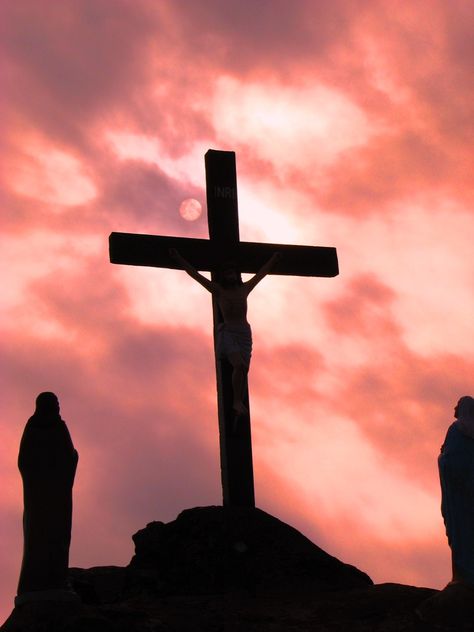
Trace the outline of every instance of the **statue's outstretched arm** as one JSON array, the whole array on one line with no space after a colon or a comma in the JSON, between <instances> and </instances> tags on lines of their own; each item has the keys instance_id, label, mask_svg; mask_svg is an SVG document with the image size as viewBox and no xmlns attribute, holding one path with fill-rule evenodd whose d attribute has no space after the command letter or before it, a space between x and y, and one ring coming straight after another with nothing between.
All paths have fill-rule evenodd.
<instances>
[{"instance_id":1,"label":"statue's outstretched arm","mask_svg":"<svg viewBox=\"0 0 474 632\"><path fill-rule=\"evenodd\" d=\"M170 257L180 265L187 273L190 276L204 287L211 293L218 293L219 286L201 274L174 248L170 248L169 251Z\"/></svg>"},{"instance_id":2,"label":"statue's outstretched arm","mask_svg":"<svg viewBox=\"0 0 474 632\"><path fill-rule=\"evenodd\" d=\"M274 266L281 258L281 253L276 251L272 256L260 269L253 277L244 284L248 291L248 292L252 291L257 284L272 270Z\"/></svg>"}]
</instances>

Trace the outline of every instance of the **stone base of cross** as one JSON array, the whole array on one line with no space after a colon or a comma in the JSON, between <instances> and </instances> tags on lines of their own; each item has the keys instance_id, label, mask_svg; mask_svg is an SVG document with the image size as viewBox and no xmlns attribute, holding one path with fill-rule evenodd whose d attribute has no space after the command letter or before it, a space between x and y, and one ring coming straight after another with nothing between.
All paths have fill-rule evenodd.
<instances>
[{"instance_id":1,"label":"stone base of cross","mask_svg":"<svg viewBox=\"0 0 474 632\"><path fill-rule=\"evenodd\" d=\"M171 258L169 252L170 248L177 249L198 271L210 271L214 281L215 270L225 261L234 260L241 273L256 273L275 252L280 252L282 257L270 274L308 276L331 277L338 275L338 262L335 248L246 242L240 241L239 232L235 153L210 150L205 155L209 240L123 233L111 233L109 240L111 263L181 269L176 261ZM233 407L232 371L228 361L219 359L215 353L216 369L221 471L224 505L255 507L255 501L251 436L250 414L239 419L236 431ZM214 342L216 338L217 327L223 320L217 303L213 298L214 330ZM247 384L247 407L250 412Z\"/></svg>"}]
</instances>

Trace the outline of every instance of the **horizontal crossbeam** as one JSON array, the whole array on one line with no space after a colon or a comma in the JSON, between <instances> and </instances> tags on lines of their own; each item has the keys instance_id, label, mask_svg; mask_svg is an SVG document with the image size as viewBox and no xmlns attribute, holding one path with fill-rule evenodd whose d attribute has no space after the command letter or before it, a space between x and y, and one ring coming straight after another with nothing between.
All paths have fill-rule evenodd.
<instances>
[{"instance_id":1,"label":"horizontal crossbeam","mask_svg":"<svg viewBox=\"0 0 474 632\"><path fill-rule=\"evenodd\" d=\"M282 257L270 274L281 275L331 277L337 276L339 272L336 248L330 247L308 246L246 242L239 242L232 253L224 252L210 240L113 232L109 238L110 262L117 264L158 267L173 269L181 268L169 255L169 248L175 248L199 271L213 271L229 257L233 260L241 273L256 273L274 252L280 252Z\"/></svg>"}]
</instances>

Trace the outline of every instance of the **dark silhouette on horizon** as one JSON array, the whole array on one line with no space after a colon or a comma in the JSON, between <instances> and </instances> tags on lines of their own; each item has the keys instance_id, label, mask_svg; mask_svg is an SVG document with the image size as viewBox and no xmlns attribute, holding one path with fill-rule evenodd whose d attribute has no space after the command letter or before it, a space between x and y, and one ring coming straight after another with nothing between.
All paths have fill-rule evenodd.
<instances>
[{"instance_id":1,"label":"dark silhouette on horizon","mask_svg":"<svg viewBox=\"0 0 474 632\"><path fill-rule=\"evenodd\" d=\"M67 427L60 415L60 406L57 396L51 392L43 392L36 398L36 408L26 425L21 439L18 462L23 484L24 506L23 522L24 542L23 557L17 593L17 604L37 598L52 596L55 591L68 591L68 567L72 520L72 491L78 459L78 454L74 447Z\"/></svg>"},{"instance_id":2,"label":"dark silhouette on horizon","mask_svg":"<svg viewBox=\"0 0 474 632\"><path fill-rule=\"evenodd\" d=\"M460 398L454 410L455 420L449 428L438 460L442 495L442 513L445 524L448 541L452 554L452 568L453 574L451 583L458 583L463 582L469 584L474 588L474 398L467 396Z\"/></svg>"},{"instance_id":3,"label":"dark silhouette on horizon","mask_svg":"<svg viewBox=\"0 0 474 632\"><path fill-rule=\"evenodd\" d=\"M236 430L238 420L241 416L250 414L244 402L246 380L249 369L252 351L252 333L250 325L247 319L247 297L256 286L272 269L281 257L280 253L274 253L271 257L250 280L243 282L234 262L229 262L217 271L219 281L209 280L198 272L176 249L170 248L170 255L189 275L211 293L216 300L223 318L223 322L219 323L216 341L216 354L219 359L225 359L232 365L233 409L235 413L233 430Z\"/></svg>"},{"instance_id":4,"label":"dark silhouette on horizon","mask_svg":"<svg viewBox=\"0 0 474 632\"><path fill-rule=\"evenodd\" d=\"M332 277L339 273L336 249L331 247L321 247L245 242L240 240L237 195L235 152L210 150L205 154L207 208L210 240L123 233L112 233L109 239L111 263L183 269L185 260L195 270L211 272L211 283L219 283L218 270L229 260L236 262L231 274L251 273L255 275L276 252L282 255L268 274ZM221 332L226 328L225 319L218 301L213 294L214 340L217 389L222 488L224 505L238 507L255 507L255 501L251 437L250 412L246 372L234 374L233 366L220 351L222 344ZM246 412L239 417L237 432L235 423L233 376L236 387L242 394L242 403L238 402L239 411ZM249 334L242 331L242 347L249 346ZM175 250L181 254L182 260L171 255Z\"/></svg>"},{"instance_id":5,"label":"dark silhouette on horizon","mask_svg":"<svg viewBox=\"0 0 474 632\"><path fill-rule=\"evenodd\" d=\"M472 396L464 396L459 399L454 409L455 420L448 429L438 460L441 491L441 510L451 551L452 567L452 578L445 588L431 597L419 606L417 612L423 621L430 623L450 622L454 625L458 621L474 621L474 400Z\"/></svg>"}]
</instances>

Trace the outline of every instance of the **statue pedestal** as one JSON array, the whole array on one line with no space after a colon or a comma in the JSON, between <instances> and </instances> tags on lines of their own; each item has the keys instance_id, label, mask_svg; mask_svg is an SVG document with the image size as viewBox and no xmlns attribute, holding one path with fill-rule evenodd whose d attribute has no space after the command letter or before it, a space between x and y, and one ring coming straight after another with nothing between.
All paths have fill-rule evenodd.
<instances>
[{"instance_id":1,"label":"statue pedestal","mask_svg":"<svg viewBox=\"0 0 474 632\"><path fill-rule=\"evenodd\" d=\"M80 604L81 600L78 594L72 590L64 589L51 589L49 590L45 590L26 592L16 596L14 601L15 607L30 603L47 602L59 602L63 603L68 602L72 604Z\"/></svg>"}]
</instances>

